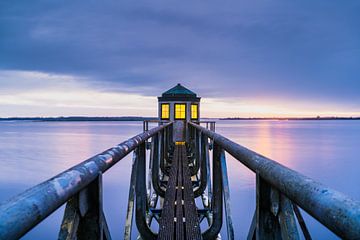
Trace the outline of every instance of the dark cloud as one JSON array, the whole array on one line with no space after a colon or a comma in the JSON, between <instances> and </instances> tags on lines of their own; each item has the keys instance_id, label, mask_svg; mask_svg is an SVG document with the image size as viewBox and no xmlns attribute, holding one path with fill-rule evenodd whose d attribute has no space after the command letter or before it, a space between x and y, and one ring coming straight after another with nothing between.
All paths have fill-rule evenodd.
<instances>
[{"instance_id":1,"label":"dark cloud","mask_svg":"<svg viewBox=\"0 0 360 240\"><path fill-rule=\"evenodd\" d=\"M80 76L95 87L105 91L138 92L145 95L156 95L180 81L204 96L259 98L258 97L301 99L340 102L346 104L360 104L360 27L360 1L263 1L201 2L151 1L145 2L135 1L121 2L75 1L64 3L58 3L46 1L1 1L0 6L0 70L28 70Z\"/></svg>"}]
</instances>

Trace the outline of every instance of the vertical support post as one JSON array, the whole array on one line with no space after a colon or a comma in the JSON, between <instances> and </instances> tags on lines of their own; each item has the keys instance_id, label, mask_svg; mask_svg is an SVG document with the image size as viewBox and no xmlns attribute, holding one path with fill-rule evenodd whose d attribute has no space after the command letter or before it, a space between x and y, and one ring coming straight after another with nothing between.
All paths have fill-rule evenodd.
<instances>
[{"instance_id":1,"label":"vertical support post","mask_svg":"<svg viewBox=\"0 0 360 240\"><path fill-rule=\"evenodd\" d=\"M134 198L135 192L136 174L137 154L137 150L135 150L133 154L132 167L130 180L130 184L128 198L128 202L126 219L125 223L124 240L129 240L131 239L132 225L133 216L134 208Z\"/></svg>"},{"instance_id":2,"label":"vertical support post","mask_svg":"<svg viewBox=\"0 0 360 240\"><path fill-rule=\"evenodd\" d=\"M299 240L299 233L297 227L293 209L291 201L285 196L286 195L281 194L280 199L280 209L278 217L280 222L282 239L287 240Z\"/></svg>"},{"instance_id":3,"label":"vertical support post","mask_svg":"<svg viewBox=\"0 0 360 240\"><path fill-rule=\"evenodd\" d=\"M211 175L211 170L209 152L209 140L207 136L205 136L205 157L207 172L207 178L208 200L208 207L211 207L212 191L212 187L211 178L210 173Z\"/></svg>"},{"instance_id":4,"label":"vertical support post","mask_svg":"<svg viewBox=\"0 0 360 240\"><path fill-rule=\"evenodd\" d=\"M230 203L230 192L228 178L227 170L225 153L223 149L221 152L220 162L221 160L222 179L224 195L225 207L225 212L227 227L227 235L228 239L233 240L234 238L234 233L232 220L231 216Z\"/></svg>"},{"instance_id":5,"label":"vertical support post","mask_svg":"<svg viewBox=\"0 0 360 240\"><path fill-rule=\"evenodd\" d=\"M191 170L191 175L193 176L197 174L199 170L200 164L200 131L196 129L193 130L195 130L194 133L193 150L195 151L195 155L193 163L193 166Z\"/></svg>"},{"instance_id":6,"label":"vertical support post","mask_svg":"<svg viewBox=\"0 0 360 240\"><path fill-rule=\"evenodd\" d=\"M268 239L299 240L299 236L294 213L291 201L284 195L264 180L263 180L258 172L256 175L256 211L249 231L248 240L253 239L259 240L260 239Z\"/></svg>"},{"instance_id":7,"label":"vertical support post","mask_svg":"<svg viewBox=\"0 0 360 240\"><path fill-rule=\"evenodd\" d=\"M80 220L79 206L78 197L78 193L77 195L73 197L67 202L62 222L60 231L58 237L59 240L68 240L75 239L77 234L77 231Z\"/></svg>"},{"instance_id":8,"label":"vertical support post","mask_svg":"<svg viewBox=\"0 0 360 240\"><path fill-rule=\"evenodd\" d=\"M272 189L270 185L264 180L261 177L257 172L256 175L256 240L280 239L282 239L280 227L279 223L276 216L272 213L271 208L276 209L276 202L271 202ZM276 214L278 212L274 211Z\"/></svg>"},{"instance_id":9,"label":"vertical support post","mask_svg":"<svg viewBox=\"0 0 360 240\"><path fill-rule=\"evenodd\" d=\"M165 174L166 169L165 169L164 152L164 132L162 131L158 133L158 140L159 152L158 150L159 154L158 155L160 163L160 168L163 174L164 172Z\"/></svg>"},{"instance_id":10,"label":"vertical support post","mask_svg":"<svg viewBox=\"0 0 360 240\"><path fill-rule=\"evenodd\" d=\"M143 132L149 131L148 130L148 123L150 123L146 120L144 120L143 123Z\"/></svg>"},{"instance_id":11,"label":"vertical support post","mask_svg":"<svg viewBox=\"0 0 360 240\"><path fill-rule=\"evenodd\" d=\"M165 166L167 166L168 162L168 154L169 150L168 146L169 148L168 135L168 128L166 128L165 127L163 136L164 146L164 152L163 157L164 155Z\"/></svg>"},{"instance_id":12,"label":"vertical support post","mask_svg":"<svg viewBox=\"0 0 360 240\"><path fill-rule=\"evenodd\" d=\"M89 206L88 207L88 211L84 219L86 221L81 221L79 226L78 235L78 239L95 239L94 236L97 236L96 239L109 239L110 236L106 220L103 213L102 188L102 173L99 173L98 178L90 184L87 188L87 194L81 191L79 195L80 212L82 208L82 204Z\"/></svg>"},{"instance_id":13,"label":"vertical support post","mask_svg":"<svg viewBox=\"0 0 360 240\"><path fill-rule=\"evenodd\" d=\"M66 207L58 239L73 239L76 235L76 239L107 239L107 240L111 239L105 217L103 212L102 195L102 174L100 172L97 178L84 189L79 192L76 196L70 199Z\"/></svg>"},{"instance_id":14,"label":"vertical support post","mask_svg":"<svg viewBox=\"0 0 360 240\"><path fill-rule=\"evenodd\" d=\"M164 198L165 196L165 191L161 188L160 183L159 172L160 166L159 168L159 163L161 155L160 134L157 134L153 136L153 142L154 140L153 148L151 152L152 156L152 184L155 191L158 195Z\"/></svg>"},{"instance_id":15,"label":"vertical support post","mask_svg":"<svg viewBox=\"0 0 360 240\"><path fill-rule=\"evenodd\" d=\"M167 127L168 131L168 141L170 147L170 143L172 146L173 140L173 126L169 127Z\"/></svg>"},{"instance_id":16,"label":"vertical support post","mask_svg":"<svg viewBox=\"0 0 360 240\"><path fill-rule=\"evenodd\" d=\"M136 191L136 223L138 230L140 234L143 239L155 240L158 236L154 233L153 233L147 224L146 219L146 208L147 204L146 187L146 158L145 143L142 143L138 148L137 170Z\"/></svg>"},{"instance_id":17,"label":"vertical support post","mask_svg":"<svg viewBox=\"0 0 360 240\"><path fill-rule=\"evenodd\" d=\"M200 138L199 136L200 143L198 149L196 150L201 152L198 155L199 162L200 166L200 184L199 188L194 191L194 197L196 198L202 194L203 194L206 188L208 179L208 172L207 168L206 151L207 151L206 144L207 138L204 134L200 134L199 132Z\"/></svg>"},{"instance_id":18,"label":"vertical support post","mask_svg":"<svg viewBox=\"0 0 360 240\"><path fill-rule=\"evenodd\" d=\"M201 235L205 239L215 239L219 233L221 229L222 225L222 219L223 211L222 213L223 203L223 190L222 186L221 165L220 161L221 155L221 150L222 152L221 146L214 142L213 157L213 187L212 208L213 220L211 226Z\"/></svg>"}]
</instances>

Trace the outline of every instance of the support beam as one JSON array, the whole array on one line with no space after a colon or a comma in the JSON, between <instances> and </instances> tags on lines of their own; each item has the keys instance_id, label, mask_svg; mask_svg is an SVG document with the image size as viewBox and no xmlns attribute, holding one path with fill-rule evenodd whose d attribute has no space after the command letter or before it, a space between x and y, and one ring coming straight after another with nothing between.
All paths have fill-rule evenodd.
<instances>
[{"instance_id":1,"label":"support beam","mask_svg":"<svg viewBox=\"0 0 360 240\"><path fill-rule=\"evenodd\" d=\"M202 235L204 239L215 239L219 233L221 229L222 225L222 216L223 214L222 210L223 206L223 190L222 186L221 165L220 161L221 155L221 150L222 152L221 146L214 142L213 155L213 186L212 207L211 207L213 218L212 222L210 226Z\"/></svg>"},{"instance_id":2,"label":"support beam","mask_svg":"<svg viewBox=\"0 0 360 240\"><path fill-rule=\"evenodd\" d=\"M59 234L58 239L64 239L68 240L73 239L90 239L111 240L111 239L106 221L103 211L102 198L102 174L99 173L98 177L80 192L69 200L66 206L64 216Z\"/></svg>"},{"instance_id":3,"label":"support beam","mask_svg":"<svg viewBox=\"0 0 360 240\"><path fill-rule=\"evenodd\" d=\"M270 185L265 181L261 178L259 174L256 174L256 240L268 240L275 239L273 240L281 239L281 234L280 225L276 217L271 210L272 204L271 197L272 193L271 192L272 190Z\"/></svg>"},{"instance_id":4,"label":"support beam","mask_svg":"<svg viewBox=\"0 0 360 240\"><path fill-rule=\"evenodd\" d=\"M137 160L137 150L135 150L133 154L132 167L130 181L130 185L129 189L128 200L127 213L125 222L124 239L125 240L130 240L131 238L132 227L134 208L134 198L135 194L136 178L137 168L136 170Z\"/></svg>"},{"instance_id":5,"label":"support beam","mask_svg":"<svg viewBox=\"0 0 360 240\"><path fill-rule=\"evenodd\" d=\"M145 142L138 147L137 163L136 196L136 224L141 237L142 238L148 240L154 240L157 238L157 234L153 233L147 224L146 219L147 210L146 205L147 205L146 186L146 163L145 146Z\"/></svg>"}]
</instances>

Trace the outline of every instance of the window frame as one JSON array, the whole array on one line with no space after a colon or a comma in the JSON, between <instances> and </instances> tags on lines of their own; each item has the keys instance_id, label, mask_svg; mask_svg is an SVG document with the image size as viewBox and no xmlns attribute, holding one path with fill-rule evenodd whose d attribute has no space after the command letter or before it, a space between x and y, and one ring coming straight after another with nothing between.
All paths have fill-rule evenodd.
<instances>
[{"instance_id":1,"label":"window frame","mask_svg":"<svg viewBox=\"0 0 360 240\"><path fill-rule=\"evenodd\" d=\"M191 103L190 106L190 116L191 120L198 120L199 118L199 104L193 103ZM196 106L196 118L193 118L193 115L192 106Z\"/></svg>"},{"instance_id":2,"label":"window frame","mask_svg":"<svg viewBox=\"0 0 360 240\"><path fill-rule=\"evenodd\" d=\"M185 103L175 103L174 106L174 119L177 120L186 120L187 118L187 104ZM177 118L176 115L176 106L179 105L184 105L185 107L184 114L185 112L184 118Z\"/></svg>"},{"instance_id":3,"label":"window frame","mask_svg":"<svg viewBox=\"0 0 360 240\"><path fill-rule=\"evenodd\" d=\"M161 103L160 107L161 106L160 112L161 120L169 120L170 118L170 104L168 103ZM167 118L163 118L163 106L166 105L168 106L168 117Z\"/></svg>"}]
</instances>

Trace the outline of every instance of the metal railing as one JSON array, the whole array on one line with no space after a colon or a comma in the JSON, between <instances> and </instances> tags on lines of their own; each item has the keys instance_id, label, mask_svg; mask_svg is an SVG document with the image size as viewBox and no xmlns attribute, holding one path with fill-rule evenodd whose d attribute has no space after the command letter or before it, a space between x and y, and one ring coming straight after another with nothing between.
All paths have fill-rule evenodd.
<instances>
[{"instance_id":1,"label":"metal railing","mask_svg":"<svg viewBox=\"0 0 360 240\"><path fill-rule=\"evenodd\" d=\"M298 207L300 207L341 238L348 239L360 239L360 203L341 193L331 189L303 175L259 154L244 147L212 131L193 123L189 122L189 126L198 134L202 134L214 141L214 150L218 149L217 152L225 150L231 155L251 170L256 173L256 209L247 239L299 239L299 235L295 219L297 219L305 239L311 239ZM221 159L223 165L225 162L225 158Z\"/></svg>"},{"instance_id":2,"label":"metal railing","mask_svg":"<svg viewBox=\"0 0 360 240\"><path fill-rule=\"evenodd\" d=\"M145 141L161 132L172 124L168 123L142 133L79 164L38 185L33 187L3 203L0 207L0 239L17 239L25 234L48 216L62 205L67 202L63 219L59 235L59 239L74 239L77 235L81 239L86 239L91 236L91 239L111 239L102 207L102 174L132 151L143 152L145 148Z\"/></svg>"}]
</instances>

